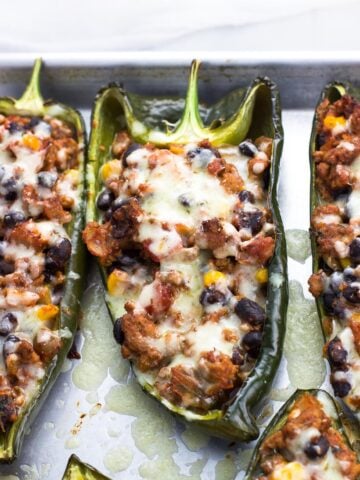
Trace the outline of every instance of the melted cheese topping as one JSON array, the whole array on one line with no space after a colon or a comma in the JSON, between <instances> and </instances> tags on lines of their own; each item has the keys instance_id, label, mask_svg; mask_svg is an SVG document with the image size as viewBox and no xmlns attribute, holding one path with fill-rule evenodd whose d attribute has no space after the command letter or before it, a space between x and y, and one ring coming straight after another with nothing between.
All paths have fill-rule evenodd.
<instances>
[{"instance_id":1,"label":"melted cheese topping","mask_svg":"<svg viewBox=\"0 0 360 480\"><path fill-rule=\"evenodd\" d=\"M292 461L282 462L276 462L274 469L268 476L261 477L262 479L275 480L310 480L314 479L321 480L347 480L354 478L354 469L350 472L351 463L357 465L357 471L360 471L360 465L356 464L356 456L350 449L341 434L335 437L333 433L328 432L329 428L322 432L307 423L306 425L298 424L295 430L293 428L291 434L288 432L284 434L284 439L287 455ZM317 393L316 398L319 402L316 408L320 407L331 422L330 427L333 431L337 421L337 413L332 403L326 394L321 391ZM326 451L321 451L321 447L316 447L320 455L313 458L306 454L306 451L312 443L322 436L331 439L335 443L330 443ZM292 416L294 418L299 415L296 402L293 407L288 413L288 418ZM337 455L337 450L341 450L343 454ZM314 410L314 419L318 415ZM276 455L276 448L274 448L274 455Z\"/></svg>"},{"instance_id":2,"label":"melted cheese topping","mask_svg":"<svg viewBox=\"0 0 360 480\"><path fill-rule=\"evenodd\" d=\"M349 322L359 317L359 304L356 298L356 291L360 291L360 271L357 259L351 252L351 245L353 240L360 236L360 159L357 133L352 131L352 125L353 113L346 120L343 116L333 117L331 112L324 119L323 123L318 132L328 134L326 130L328 118L336 124L331 130L331 138L327 137L327 143L330 147L323 146L321 150L324 155L325 164L329 167L328 173L324 179L317 171L317 181L327 189L327 194L333 196L331 200L320 199L321 205L317 208L318 213L312 216L312 222L315 226L317 237L330 246L324 254L319 253L325 263L334 271L330 274L323 272L321 281L323 286L322 294L327 295L328 305L324 307L331 320L331 329L330 340L339 339L344 350L346 358L341 366L335 365L328 354L332 369L331 381L334 386L335 394L341 396L352 409L358 411L360 406L360 337L356 338ZM332 302L336 305L334 311L330 311ZM343 109L339 100L338 108ZM325 230L333 225L333 230ZM319 189L320 197L324 193ZM353 151L354 158L350 157ZM336 152L339 148L341 153ZM338 189L343 192L339 194Z\"/></svg>"},{"instance_id":3,"label":"melted cheese topping","mask_svg":"<svg viewBox=\"0 0 360 480\"><path fill-rule=\"evenodd\" d=\"M45 374L47 363L51 358L46 360L42 353L32 351L24 361L18 356L17 372L12 372L12 381L8 384L9 366L5 360L5 349L16 355L20 339L36 350L35 341L44 342L45 349L48 341L52 341L51 332L58 337L65 336L69 333L58 331L58 317L59 309L56 305L61 299L63 279L59 275L57 281L44 278L47 249L57 246L61 241L70 239L65 227L56 215L47 219L43 216L47 199L57 197L71 219L71 213L79 207L78 183L80 179L77 171L59 169L57 165L59 151L66 165L68 151L59 146L68 140L64 136L59 140L52 138L51 118L35 119L33 126L26 124L30 120L15 116L8 118L0 114L0 260L11 266L12 272L1 276L0 301L0 352L4 352L0 357L0 382L3 396L16 385L12 393L18 400L18 413L24 408L36 392L38 384ZM21 220L13 225L7 226L4 217L10 215L21 215ZM6 323L2 320L9 314L15 317L15 326L6 331ZM25 234L21 237L11 237L16 226L23 226ZM34 192L28 203L24 196L24 188L30 189ZM51 146L56 150L52 166L48 158ZM39 179L41 175L45 176L45 183L41 183ZM11 336L15 339L10 347L8 341ZM56 120L58 126L64 125L62 121ZM7 418L1 427L6 426ZM74 149L81 150L75 145Z\"/></svg>"},{"instance_id":4,"label":"melted cheese topping","mask_svg":"<svg viewBox=\"0 0 360 480\"><path fill-rule=\"evenodd\" d=\"M126 157L126 167L122 171L120 188L109 180L106 185L121 198L138 195L141 212L138 229L132 240L144 246L149 255L158 263L158 274L151 278L138 274L139 270L131 274L126 287L121 289L121 294L108 292L107 298L116 317L123 315L125 303L131 299L134 303L134 315L156 315L156 334L146 338L146 347L154 349L167 360L165 369L142 370L135 366L140 382L158 387L161 378L175 366L198 369L204 353L222 354L231 359L235 346L240 345L245 334L253 329L250 325L241 321L233 311L238 299L245 297L264 307L266 300L262 286L255 278L261 263L255 260L240 261L242 250L256 238L274 235L274 226L266 220L252 228L248 222L238 229L234 224L237 215L251 218L266 215L266 200L261 175L249 174L249 157L240 154L238 147L226 146L220 149L221 158L234 167L244 184L243 189L248 191L253 203L239 201L238 193L229 192L217 176L209 172L207 165L218 158L208 149L190 157L189 152L194 151L198 146L191 144L184 147L183 153L173 153L166 149L138 148ZM177 279L174 297L166 313L157 310L162 282L175 282L170 277ZM216 245L209 247L208 240L202 231L204 221L216 220L224 238ZM214 289L223 300L201 305L199 299L206 286ZM219 272L213 262L217 259L226 259L234 256L232 271ZM247 359L241 368L244 379L254 364L255 359L245 355ZM214 280L207 285L204 274L213 271ZM267 158L265 153L259 152L262 161ZM251 228L257 229L254 235Z\"/></svg>"}]
</instances>

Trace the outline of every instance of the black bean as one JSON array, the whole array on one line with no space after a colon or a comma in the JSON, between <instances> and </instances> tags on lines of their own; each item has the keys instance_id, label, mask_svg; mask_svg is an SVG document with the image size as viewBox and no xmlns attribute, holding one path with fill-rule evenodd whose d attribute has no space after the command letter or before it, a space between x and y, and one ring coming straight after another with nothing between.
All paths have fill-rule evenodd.
<instances>
[{"instance_id":1,"label":"black bean","mask_svg":"<svg viewBox=\"0 0 360 480\"><path fill-rule=\"evenodd\" d=\"M342 286L342 285L344 281L344 277L343 272L334 272L330 277L330 283L331 291L337 294L339 293L339 287Z\"/></svg>"},{"instance_id":2,"label":"black bean","mask_svg":"<svg viewBox=\"0 0 360 480\"><path fill-rule=\"evenodd\" d=\"M253 325L261 325L265 323L266 315L264 309L259 305L255 302L247 298L243 298L239 301L238 301L235 307L235 312L241 320L245 321Z\"/></svg>"},{"instance_id":3,"label":"black bean","mask_svg":"<svg viewBox=\"0 0 360 480\"><path fill-rule=\"evenodd\" d=\"M14 227L18 224L23 223L26 219L23 213L19 211L13 211L4 215L4 223L5 227L9 228L13 228Z\"/></svg>"},{"instance_id":4,"label":"black bean","mask_svg":"<svg viewBox=\"0 0 360 480\"><path fill-rule=\"evenodd\" d=\"M132 223L128 220L123 220L125 221L114 223L112 225L111 232L112 236L116 239L121 239L127 236L132 227Z\"/></svg>"},{"instance_id":5,"label":"black bean","mask_svg":"<svg viewBox=\"0 0 360 480\"><path fill-rule=\"evenodd\" d=\"M240 201L246 203L246 202L250 203L254 203L255 202L255 198L253 193L249 191L245 190L242 190L239 194L238 196Z\"/></svg>"},{"instance_id":6,"label":"black bean","mask_svg":"<svg viewBox=\"0 0 360 480\"><path fill-rule=\"evenodd\" d=\"M360 238L358 237L351 242L350 247L350 258L353 263L358 264L360 263Z\"/></svg>"},{"instance_id":7,"label":"black bean","mask_svg":"<svg viewBox=\"0 0 360 480\"><path fill-rule=\"evenodd\" d=\"M308 458L312 460L316 460L315 459L324 457L329 449L330 445L329 442L325 436L321 435L322 436L312 438L305 446L304 451Z\"/></svg>"},{"instance_id":8,"label":"black bean","mask_svg":"<svg viewBox=\"0 0 360 480\"><path fill-rule=\"evenodd\" d=\"M111 208L109 209L105 212L104 213L104 222L106 222L110 220L111 220L112 215L112 211Z\"/></svg>"},{"instance_id":9,"label":"black bean","mask_svg":"<svg viewBox=\"0 0 360 480\"><path fill-rule=\"evenodd\" d=\"M218 303L222 305L226 305L226 298L225 294L213 288L206 288L201 292L199 300L200 302L203 306L212 305Z\"/></svg>"},{"instance_id":10,"label":"black bean","mask_svg":"<svg viewBox=\"0 0 360 480\"><path fill-rule=\"evenodd\" d=\"M328 136L328 134L324 132L320 132L316 137L316 149L319 150L321 146L322 146L326 143Z\"/></svg>"},{"instance_id":11,"label":"black bean","mask_svg":"<svg viewBox=\"0 0 360 480\"><path fill-rule=\"evenodd\" d=\"M105 211L109 209L111 205L115 198L115 196L113 192L109 190L105 189L99 195L97 199L97 206L100 210Z\"/></svg>"},{"instance_id":12,"label":"black bean","mask_svg":"<svg viewBox=\"0 0 360 480\"><path fill-rule=\"evenodd\" d=\"M10 262L3 259L0 259L0 275L6 275L11 274L15 271L15 267L13 263L14 262Z\"/></svg>"},{"instance_id":13,"label":"black bean","mask_svg":"<svg viewBox=\"0 0 360 480\"><path fill-rule=\"evenodd\" d=\"M3 345L3 355L5 358L9 355L17 351L17 344L21 342L21 339L15 335L11 334L6 339Z\"/></svg>"},{"instance_id":14,"label":"black bean","mask_svg":"<svg viewBox=\"0 0 360 480\"><path fill-rule=\"evenodd\" d=\"M244 353L241 348L237 346L233 348L232 357L232 363L235 365L239 365L239 366L243 365L245 361L245 357Z\"/></svg>"},{"instance_id":15,"label":"black bean","mask_svg":"<svg viewBox=\"0 0 360 480\"><path fill-rule=\"evenodd\" d=\"M357 278L354 273L354 269L347 267L343 272L343 280L347 283L351 283L357 280Z\"/></svg>"},{"instance_id":16,"label":"black bean","mask_svg":"<svg viewBox=\"0 0 360 480\"><path fill-rule=\"evenodd\" d=\"M113 212L116 210L129 203L129 199L116 198L112 203L111 206L111 211Z\"/></svg>"},{"instance_id":17,"label":"black bean","mask_svg":"<svg viewBox=\"0 0 360 480\"><path fill-rule=\"evenodd\" d=\"M257 148L251 141L252 140L246 140L241 143L240 143L239 147L240 153L248 157L253 157L258 153L258 149Z\"/></svg>"},{"instance_id":18,"label":"black bean","mask_svg":"<svg viewBox=\"0 0 360 480\"><path fill-rule=\"evenodd\" d=\"M139 265L141 262L141 260L139 256L139 251L135 250L129 250L131 249L127 250L123 250L122 255L121 257L118 257L117 262L122 269L127 270L133 270L135 266Z\"/></svg>"},{"instance_id":19,"label":"black bean","mask_svg":"<svg viewBox=\"0 0 360 480\"><path fill-rule=\"evenodd\" d=\"M132 143L125 151L122 156L122 162L125 167L128 166L127 161L127 157L132 153L138 149L143 148L143 146L139 144L135 143Z\"/></svg>"},{"instance_id":20,"label":"black bean","mask_svg":"<svg viewBox=\"0 0 360 480\"><path fill-rule=\"evenodd\" d=\"M352 191L351 186L347 186L340 188L332 189L332 194L335 200L338 200L340 196L341 197L347 197L351 192ZM347 210L347 206L345 209L345 213L348 215L347 222L350 216L350 215ZM344 222L346 219L347 218L343 218Z\"/></svg>"},{"instance_id":21,"label":"black bean","mask_svg":"<svg viewBox=\"0 0 360 480\"><path fill-rule=\"evenodd\" d=\"M352 285L348 285L343 291L343 295L349 302L358 304L359 302L360 304L360 291L358 287L351 284Z\"/></svg>"},{"instance_id":22,"label":"black bean","mask_svg":"<svg viewBox=\"0 0 360 480\"><path fill-rule=\"evenodd\" d=\"M57 180L58 176L55 172L50 172L44 171L38 173L37 178L39 185L51 189L55 184Z\"/></svg>"},{"instance_id":23,"label":"black bean","mask_svg":"<svg viewBox=\"0 0 360 480\"><path fill-rule=\"evenodd\" d=\"M129 210L127 206L129 203L130 199L116 199L113 203L111 209L112 209L111 224L111 233L113 237L117 239L121 239L125 237L130 234L134 226L134 220L131 216Z\"/></svg>"},{"instance_id":24,"label":"black bean","mask_svg":"<svg viewBox=\"0 0 360 480\"><path fill-rule=\"evenodd\" d=\"M8 126L8 129L11 134L18 132L24 131L25 129L24 125L21 124L13 121L11 121Z\"/></svg>"},{"instance_id":25,"label":"black bean","mask_svg":"<svg viewBox=\"0 0 360 480\"><path fill-rule=\"evenodd\" d=\"M243 338L242 340L242 344L249 355L249 356L253 358L257 358L259 354L262 342L262 332L256 331L251 331L247 333L246 333Z\"/></svg>"},{"instance_id":26,"label":"black bean","mask_svg":"<svg viewBox=\"0 0 360 480\"><path fill-rule=\"evenodd\" d=\"M5 200L10 201L15 201L18 195L17 188L17 183L15 179L16 178L11 177L3 183L3 186L5 190L5 194L4 196Z\"/></svg>"},{"instance_id":27,"label":"black bean","mask_svg":"<svg viewBox=\"0 0 360 480\"><path fill-rule=\"evenodd\" d=\"M121 346L124 342L125 338L124 331L123 333L121 322L122 324L122 318L120 317L115 321L113 329L113 332L116 342L120 344Z\"/></svg>"},{"instance_id":28,"label":"black bean","mask_svg":"<svg viewBox=\"0 0 360 480\"><path fill-rule=\"evenodd\" d=\"M71 242L66 238L62 238L57 244L49 248L46 253L45 265L47 270L53 273L64 268L71 255L71 249L72 251Z\"/></svg>"},{"instance_id":29,"label":"black bean","mask_svg":"<svg viewBox=\"0 0 360 480\"><path fill-rule=\"evenodd\" d=\"M334 392L335 396L342 398L346 396L347 396L351 389L351 385L344 379L340 380L336 380L332 378L331 377L331 382Z\"/></svg>"},{"instance_id":30,"label":"black bean","mask_svg":"<svg viewBox=\"0 0 360 480\"><path fill-rule=\"evenodd\" d=\"M2 429L6 428L7 426L13 424L14 420L18 415L18 408L12 395L4 392L0 393L0 410Z\"/></svg>"},{"instance_id":31,"label":"black bean","mask_svg":"<svg viewBox=\"0 0 360 480\"><path fill-rule=\"evenodd\" d=\"M188 195L186 194L181 194L178 198L179 203L184 206L186 207L190 207L191 205L191 200L190 200Z\"/></svg>"},{"instance_id":32,"label":"black bean","mask_svg":"<svg viewBox=\"0 0 360 480\"><path fill-rule=\"evenodd\" d=\"M0 320L0 336L6 336L13 332L16 328L18 323L15 315L9 312L2 316Z\"/></svg>"},{"instance_id":33,"label":"black bean","mask_svg":"<svg viewBox=\"0 0 360 480\"><path fill-rule=\"evenodd\" d=\"M337 297L337 295L333 292L325 292L322 296L322 298L324 306L325 311L330 315L334 315L335 314L334 307L334 302Z\"/></svg>"},{"instance_id":34,"label":"black bean","mask_svg":"<svg viewBox=\"0 0 360 480\"><path fill-rule=\"evenodd\" d=\"M266 168L266 169L263 174L262 177L263 184L263 188L266 190L268 190L270 183L270 168Z\"/></svg>"},{"instance_id":35,"label":"black bean","mask_svg":"<svg viewBox=\"0 0 360 480\"><path fill-rule=\"evenodd\" d=\"M263 214L260 210L256 210L251 212L242 211L239 212L238 217L237 226L239 230L243 228L251 230L252 235L255 235L261 231L264 220Z\"/></svg>"},{"instance_id":36,"label":"black bean","mask_svg":"<svg viewBox=\"0 0 360 480\"><path fill-rule=\"evenodd\" d=\"M36 126L40 123L41 119L42 118L34 116L32 117L31 117L30 121L27 126L30 129Z\"/></svg>"},{"instance_id":37,"label":"black bean","mask_svg":"<svg viewBox=\"0 0 360 480\"><path fill-rule=\"evenodd\" d=\"M219 152L215 149L207 148L197 147L187 152L187 158L191 160L191 161L195 161L199 163L201 167L207 167L207 166L214 157L218 158L222 158Z\"/></svg>"},{"instance_id":38,"label":"black bean","mask_svg":"<svg viewBox=\"0 0 360 480\"><path fill-rule=\"evenodd\" d=\"M330 364L334 367L339 369L346 367L347 357L348 353L343 347L341 340L337 337L336 337L330 341L327 347L327 353Z\"/></svg>"}]
</instances>

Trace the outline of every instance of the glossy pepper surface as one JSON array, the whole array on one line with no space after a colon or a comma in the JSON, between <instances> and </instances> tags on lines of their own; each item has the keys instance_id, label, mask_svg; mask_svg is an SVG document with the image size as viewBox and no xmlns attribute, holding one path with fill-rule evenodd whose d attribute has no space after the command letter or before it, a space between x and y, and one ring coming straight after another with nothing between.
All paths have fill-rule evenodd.
<instances>
[{"instance_id":1,"label":"glossy pepper surface","mask_svg":"<svg viewBox=\"0 0 360 480\"><path fill-rule=\"evenodd\" d=\"M254 139L264 134L273 140L268 200L276 228L276 243L275 252L266 273L269 277L266 312L267 320L265 324L261 351L254 368L235 396L222 409L212 410L202 415L174 405L159 396L149 384L142 384L143 388L173 412L206 428L213 435L247 441L257 437L259 432L253 413L255 407L267 394L280 360L285 328L285 319L287 304L287 276L285 239L277 199L277 185L283 138L279 97L276 87L267 79L256 79L249 88L233 92L209 108L198 103L197 77L199 62L193 61L187 95L185 102L178 99L147 98L127 93L119 87L112 85L100 91L95 101L92 117L92 129L89 149L87 222L97 221L99 217L95 200L101 187L99 169L109 158L110 147L116 133L126 128L133 141L143 144L148 142L163 147L207 140L214 146L225 144L237 145L245 138ZM114 321L116 314L109 308ZM165 122L166 130L161 128ZM103 270L104 280L107 273Z\"/></svg>"},{"instance_id":2,"label":"glossy pepper surface","mask_svg":"<svg viewBox=\"0 0 360 480\"><path fill-rule=\"evenodd\" d=\"M91 466L85 463L82 463L80 459L76 455L72 455L69 460L65 471L62 480L109 480L109 478L104 475Z\"/></svg>"}]
</instances>

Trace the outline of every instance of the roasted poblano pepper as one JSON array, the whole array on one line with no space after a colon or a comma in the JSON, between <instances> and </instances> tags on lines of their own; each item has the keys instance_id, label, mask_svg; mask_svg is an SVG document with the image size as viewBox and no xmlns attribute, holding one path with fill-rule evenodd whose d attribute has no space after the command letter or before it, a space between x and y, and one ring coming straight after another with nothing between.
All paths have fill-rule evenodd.
<instances>
[{"instance_id":1,"label":"roasted poblano pepper","mask_svg":"<svg viewBox=\"0 0 360 480\"><path fill-rule=\"evenodd\" d=\"M360 465L356 450L358 439L358 433L349 418L345 417L339 406L329 394L322 390L297 390L281 408L264 431L254 451L245 476L245 480L295 480L315 478L338 479L357 479L360 471Z\"/></svg>"},{"instance_id":2,"label":"roasted poblano pepper","mask_svg":"<svg viewBox=\"0 0 360 480\"><path fill-rule=\"evenodd\" d=\"M360 219L359 204L359 129L358 122L360 107L360 95L359 90L351 86L339 83L330 83L322 93L316 110L310 145L311 189L311 236L313 259L313 274L309 280L310 290L316 298L318 311L326 343L324 350L331 367L330 381L336 394L354 411L359 415L360 409L360 394L358 378L360 344L359 313L360 292L359 288L360 240L359 223Z\"/></svg>"},{"instance_id":3,"label":"roasted poblano pepper","mask_svg":"<svg viewBox=\"0 0 360 480\"><path fill-rule=\"evenodd\" d=\"M259 275L270 278L267 284L266 320L263 331L261 350L256 362L247 378L233 397L219 408L213 409L203 414L176 405L161 396L144 378L138 379L143 388L173 412L188 420L196 422L216 436L247 441L257 437L259 432L254 416L254 409L267 394L280 360L285 328L285 319L287 304L287 276L285 239L277 199L277 186L280 158L283 142L279 98L276 88L268 79L256 79L249 88L233 92L211 107L198 104L197 75L200 62L194 61L192 65L186 101L160 98L148 98L126 93L123 89L112 85L100 91L95 101L92 116L92 129L89 149L88 180L88 201L87 216L88 226L101 219L96 200L101 189L101 167L111 158L111 146L116 134L122 130L127 130L132 140L142 145L149 143L161 147L167 147L174 152L190 143L199 145L202 140L213 148L228 144L236 146L246 138L254 140L262 135L272 139L271 163L268 187L268 204L275 226L276 241L274 254L268 266L268 272L263 268ZM222 278L221 272L210 272L204 285ZM119 314L107 296L109 310L114 322ZM109 271L102 267L104 282L109 285ZM116 335L121 343L121 334L118 330ZM168 126L165 131L161 129L164 123Z\"/></svg>"},{"instance_id":4,"label":"roasted poblano pepper","mask_svg":"<svg viewBox=\"0 0 360 480\"><path fill-rule=\"evenodd\" d=\"M63 476L63 480L109 480L109 478L102 474L94 468L86 463L82 463L78 457L73 454L70 458Z\"/></svg>"},{"instance_id":5,"label":"roasted poblano pepper","mask_svg":"<svg viewBox=\"0 0 360 480\"><path fill-rule=\"evenodd\" d=\"M9 115L17 119L10 127L9 133L17 132L18 135L26 135L27 146L30 152L38 149L40 144L36 136L30 133L35 126L41 124L43 118L59 119L70 128L80 147L74 162L79 173L77 177L78 182L77 193L78 205L72 212L71 221L64 226L71 243L71 248L67 239L63 245L67 247L66 252L65 280L62 284L61 300L58 306L45 304L52 303L50 297L44 301L44 307L42 311L42 318L45 326L48 316L54 314L55 328L59 333L60 340L56 355L45 365L45 372L41 379L37 381L29 399L22 405L14 422L6 421L8 405L2 384L0 407L0 420L5 419L5 423L1 420L2 430L0 434L0 462L12 462L18 454L21 447L23 437L31 422L43 405L50 390L59 375L61 368L73 341L77 326L79 310L79 301L82 290L84 259L85 252L82 244L81 235L84 217L85 141L85 132L84 125L81 115L70 107L51 101L44 101L41 95L39 86L40 78L41 60L37 59L35 63L30 82L22 97L18 100L8 97L0 99L0 111L3 123ZM7 328L15 333L7 336L15 344L20 341L8 320L13 321L14 317L10 312L6 319L2 318L1 331L2 339L6 341ZM23 214L15 213L21 217L9 216L7 220L2 218L1 222L10 224L12 220L25 222ZM4 346L4 356L11 354L14 350L9 352ZM43 175L43 181L54 178L50 176ZM51 218L54 212L50 212L47 218ZM40 358L33 353L34 358ZM21 125L28 126L23 129Z\"/></svg>"}]
</instances>

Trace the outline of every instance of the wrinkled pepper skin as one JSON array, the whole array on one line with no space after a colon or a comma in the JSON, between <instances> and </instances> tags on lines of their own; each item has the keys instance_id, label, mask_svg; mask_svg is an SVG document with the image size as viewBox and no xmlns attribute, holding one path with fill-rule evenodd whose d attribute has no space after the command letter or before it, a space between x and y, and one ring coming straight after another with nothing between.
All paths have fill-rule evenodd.
<instances>
[{"instance_id":1,"label":"wrinkled pepper skin","mask_svg":"<svg viewBox=\"0 0 360 480\"><path fill-rule=\"evenodd\" d=\"M36 393L19 417L5 432L0 432L0 462L12 462L19 454L25 432L43 405L50 390L57 378L71 346L77 329L80 306L80 300L83 288L85 257L85 250L82 243L81 234L84 222L85 160L85 148L79 154L79 168L82 180L79 184L80 208L73 215L73 220L67 227L67 231L71 239L72 247L72 253L65 272L66 278L64 293L60 306L59 329L67 329L71 334L62 337L62 345L59 352L47 367L45 375L40 384ZM50 101L44 101L41 95L39 84L40 80L39 75L41 67L41 59L36 59L30 82L23 96L18 100L8 97L0 98L0 113L6 115L13 114L31 116L43 116L47 114L55 107L57 114L52 116L57 117L70 123L76 130L79 142L85 145L86 139L84 122L79 112L67 106Z\"/></svg>"},{"instance_id":2,"label":"wrinkled pepper skin","mask_svg":"<svg viewBox=\"0 0 360 480\"><path fill-rule=\"evenodd\" d=\"M333 426L342 435L345 442L351 449L357 451L354 447L358 441L358 433L354 428L353 424L344 414L335 400L331 396L330 394L323 390L312 389L310 390L297 390L280 409L266 428L259 440L255 448L245 476L244 480L253 480L261 474L260 461L260 448L264 440L270 435L275 432L283 426L296 400L305 393L307 393L313 396L324 395L327 400L333 407L337 415L337 419L334 421Z\"/></svg>"},{"instance_id":3,"label":"wrinkled pepper skin","mask_svg":"<svg viewBox=\"0 0 360 480\"><path fill-rule=\"evenodd\" d=\"M102 474L94 468L86 463L82 463L78 457L73 454L69 459L66 469L62 478L62 480L110 480L109 478Z\"/></svg>"},{"instance_id":4,"label":"wrinkled pepper skin","mask_svg":"<svg viewBox=\"0 0 360 480\"><path fill-rule=\"evenodd\" d=\"M243 88L229 94L211 107L198 104L197 89L197 73L199 62L193 61L185 106L183 100L166 98L148 98L126 93L119 87L113 84L99 92L95 100L92 115L92 128L89 148L87 221L97 221L96 197L101 187L99 181L99 170L103 163L107 161L113 139L116 133L126 127L133 139L140 143L152 142L159 146L208 139L216 146L225 143L236 145L246 138L254 139L261 135L265 135L273 139L273 146L269 190L269 204L276 227L276 246L275 253L269 266L269 276L267 308L267 320L264 329L262 349L254 368L234 398L220 410L213 410L204 415L196 414L162 399L149 385L141 385L145 390L164 404L167 408L181 417L195 422L214 436L242 441L249 441L257 437L259 433L254 416L253 410L260 401L264 399L269 390L281 357L288 297L286 251L285 238L277 198L277 186L279 171L279 165L283 141L279 95L275 85L267 79L256 79L248 89ZM159 131L164 123L175 126L173 130ZM220 117L227 119L224 123L219 122ZM110 311L111 317L115 320L114 312ZM206 123L209 127L203 125L203 118ZM105 280L105 271L101 272Z\"/></svg>"}]
</instances>

